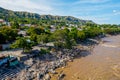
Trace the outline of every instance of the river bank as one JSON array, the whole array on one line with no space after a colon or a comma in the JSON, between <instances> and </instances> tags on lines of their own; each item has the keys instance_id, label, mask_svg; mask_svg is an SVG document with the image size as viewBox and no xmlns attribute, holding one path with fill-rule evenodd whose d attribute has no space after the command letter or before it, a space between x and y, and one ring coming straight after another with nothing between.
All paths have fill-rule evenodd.
<instances>
[{"instance_id":1,"label":"river bank","mask_svg":"<svg viewBox=\"0 0 120 80\"><path fill-rule=\"evenodd\" d=\"M82 43L78 44L72 49L71 50L65 49L61 51L52 52L49 54L42 55L38 57L38 55L33 57L32 58L31 53L29 58L29 55L23 54L22 55L28 58L26 59L23 58L21 62L21 66L19 66L17 67L18 71L16 74L17 75L12 76L12 79L11 76L8 76L8 78L9 78L13 80L21 80L19 79L26 80L30 79L35 80L61 80L63 77L66 80L76 80L81 78L82 80L86 80L85 79L78 76L76 76L76 75L80 73L79 70L79 68L80 66L83 71L85 68L84 66L88 65L87 64L86 62L84 63L84 59L88 57L89 56L93 55L93 49L99 44L108 42L108 41L103 40L106 38L104 38L103 37L102 42L101 39L102 38L96 38L94 39L89 39ZM7 77L5 75L0 75L0 77L5 78ZM18 53L15 50L14 54ZM86 64L87 65L82 66L82 64ZM82 63L79 63L79 59L81 62ZM105 45L104 45L102 44L103 46L107 46ZM95 64L91 64L89 65L93 65ZM86 79L87 80L87 78L85 75ZM110 37L105 37L108 38ZM16 54L19 55L21 54ZM15 70L17 71L16 68ZM113 45L112 47L114 47ZM36 51L35 53L37 53ZM82 59L83 61L81 61ZM88 73L90 73L89 71ZM75 76L75 78L73 77ZM83 72L84 74L84 71Z\"/></svg>"},{"instance_id":2,"label":"river bank","mask_svg":"<svg viewBox=\"0 0 120 80\"><path fill-rule=\"evenodd\" d=\"M120 59L120 35L115 35L117 36L111 36L103 38L102 37L102 42L98 45L94 46L93 51L92 49L91 55L85 56L87 57L81 57L76 59L75 58L73 62L69 62L67 66L63 68L60 68L56 70L60 75L61 71L63 75L64 73L65 75L63 80L120 80L120 61L119 63ZM51 80L57 80L57 76L60 76L58 75L50 75L52 76Z\"/></svg>"},{"instance_id":3,"label":"river bank","mask_svg":"<svg viewBox=\"0 0 120 80\"><path fill-rule=\"evenodd\" d=\"M26 80L30 79L35 80L47 80L51 79L51 75L49 75L49 73L54 75L55 74L60 74L56 72L57 67L58 68L67 66L68 63L73 61L76 58L84 57L88 55L90 55L90 51L94 46L94 45L98 44L98 40L92 39L90 39L86 40L86 42L78 44L78 45L71 49L70 50L68 49L59 50L59 51L50 52L50 54L39 55L36 54L39 53L40 53L39 50L34 50L36 51L32 53L37 55L27 54L22 54L21 51L23 50L8 51L2 52L1 55L9 55L7 54L16 55L18 58L19 56L20 64L19 66L15 66L13 70L13 68L4 69L0 69L0 71L3 73L0 73L0 77L1 79L5 79L8 78L6 79L17 80ZM37 49L40 49L40 47L37 47ZM57 79L61 77L59 76L58 76ZM7 73L6 71L7 69ZM9 74L10 73L12 74Z\"/></svg>"}]
</instances>

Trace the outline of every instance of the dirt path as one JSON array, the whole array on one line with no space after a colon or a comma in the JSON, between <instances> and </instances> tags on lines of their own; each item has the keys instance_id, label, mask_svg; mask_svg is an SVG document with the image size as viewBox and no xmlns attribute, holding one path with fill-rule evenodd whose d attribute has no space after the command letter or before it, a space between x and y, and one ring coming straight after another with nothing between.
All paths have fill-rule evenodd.
<instances>
[{"instance_id":1,"label":"dirt path","mask_svg":"<svg viewBox=\"0 0 120 80\"><path fill-rule=\"evenodd\" d=\"M66 74L66 78L65 76L64 80L120 80L120 35L117 36L113 36L105 38L103 38L104 43L98 45L94 48L92 53L90 54L92 55L88 55L88 56L77 59L74 60L74 62L70 62L67 67L62 69L62 68L57 70L58 72L62 71L64 71L62 72ZM55 78L52 78L52 80L55 80Z\"/></svg>"}]
</instances>

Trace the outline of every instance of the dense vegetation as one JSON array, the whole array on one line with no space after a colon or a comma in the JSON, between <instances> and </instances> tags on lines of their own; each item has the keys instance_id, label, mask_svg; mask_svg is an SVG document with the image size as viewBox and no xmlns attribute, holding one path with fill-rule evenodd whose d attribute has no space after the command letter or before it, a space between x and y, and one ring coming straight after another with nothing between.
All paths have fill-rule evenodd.
<instances>
[{"instance_id":1,"label":"dense vegetation","mask_svg":"<svg viewBox=\"0 0 120 80\"><path fill-rule=\"evenodd\" d=\"M30 27L27 29L26 30L27 35L28 36L24 37L20 35L18 35L18 31L21 29L17 29L15 28L14 30L14 27L0 27L0 44L11 42L12 42L16 41L15 42L12 47L15 48L23 48L23 50L25 49L29 50L31 49L33 45L40 44L44 44L50 42L52 42L56 48L60 49L63 48L69 48L69 49L77 43L85 40L88 38L92 38L96 37L100 35L104 35L108 34L112 35L119 34L120 32L120 27L117 25L99 25L95 24L87 25L87 24L81 28L77 28L73 27L70 28L66 27L63 29L58 29L55 31L54 32L46 31L44 27Z\"/></svg>"},{"instance_id":2,"label":"dense vegetation","mask_svg":"<svg viewBox=\"0 0 120 80\"><path fill-rule=\"evenodd\" d=\"M93 24L90 26L83 26L85 27L81 30L78 30L78 28L71 28L71 30L67 28L63 29L59 29L52 33L50 31L49 33L47 32L43 29L38 27L36 28L32 27L27 30L28 36L30 36L30 38L28 38L36 44L42 44L46 43L51 42L54 44L55 48L59 49L64 48L69 48L69 49L77 43L85 40L88 38L92 38L97 37L101 35L109 34L111 35L118 34L120 33L120 29L119 27L115 27L112 25L110 26L109 24L108 27L100 27L101 25L96 26L93 25L96 25L97 24ZM94 27L93 27L91 26L95 26Z\"/></svg>"},{"instance_id":3,"label":"dense vegetation","mask_svg":"<svg viewBox=\"0 0 120 80\"><path fill-rule=\"evenodd\" d=\"M31 50L33 45L41 44L45 44L50 42L54 44L54 47L58 49L67 48L71 48L79 42L81 42L89 38L92 38L97 37L100 35L104 35L109 34L111 35L118 34L120 33L120 29L119 25L115 25L105 24L101 25L85 21L86 20L81 20L73 17L67 16L60 16L42 15L43 16L36 14L24 12L15 12L8 10L6 10L2 8L0 8L0 18L2 18L11 22L11 26L4 26L0 27L0 44L7 43L9 43L14 42L12 46L12 48L23 48L23 52L25 50ZM31 25L30 27L24 26L20 26L21 23L28 23L37 25L33 27ZM53 25L54 22L56 22L55 27L54 25L55 31L52 32L50 31L51 29L50 25ZM18 35L19 30L20 31L24 31L27 33L26 36L20 35ZM73 23L75 24L79 24L77 27L73 26L67 26L68 23L65 22L69 22L69 24ZM82 21L84 22L84 25L81 25ZM44 26L43 24L44 22ZM39 26L40 25L42 26Z\"/></svg>"},{"instance_id":4,"label":"dense vegetation","mask_svg":"<svg viewBox=\"0 0 120 80\"><path fill-rule=\"evenodd\" d=\"M20 37L22 38L19 38L15 41L16 42L11 45L12 48L23 48L23 52L26 51L31 50L33 45L33 42L32 42L28 39L24 37Z\"/></svg>"},{"instance_id":5,"label":"dense vegetation","mask_svg":"<svg viewBox=\"0 0 120 80\"><path fill-rule=\"evenodd\" d=\"M9 27L1 27L0 30L0 44L6 43L9 42L13 42L16 38L18 36L17 32L19 32L15 29L13 29Z\"/></svg>"}]
</instances>

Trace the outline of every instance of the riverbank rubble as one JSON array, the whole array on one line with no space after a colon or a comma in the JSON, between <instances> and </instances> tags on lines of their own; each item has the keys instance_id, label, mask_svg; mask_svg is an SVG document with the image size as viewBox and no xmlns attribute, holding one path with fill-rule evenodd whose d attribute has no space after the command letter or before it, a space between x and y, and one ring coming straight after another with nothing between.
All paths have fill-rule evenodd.
<instances>
[{"instance_id":1,"label":"riverbank rubble","mask_svg":"<svg viewBox=\"0 0 120 80\"><path fill-rule=\"evenodd\" d=\"M12 77L8 75L9 76L5 76L3 77L1 76L5 73L1 74L0 72L1 77L0 78L2 79L6 79L6 78L10 80L50 80L51 76L50 77L49 73L52 74L58 74L56 71L57 68L64 67L66 66L68 61L73 61L75 57L84 57L88 55L90 54L88 53L91 53L86 51L91 51L91 49L92 49L94 45L92 44L95 44L90 42L89 47L88 45L83 47L84 48L75 47L71 49L64 49L53 52L47 53L49 54L40 55L36 53L36 55L34 55L30 54L26 56L26 59L22 58L20 58L20 63L22 63L15 67L13 71L17 71L17 73L12 76ZM58 79L59 80L61 80L65 75L66 74L62 73L60 75L59 73ZM40 53L39 50L38 53ZM88 54L85 54L86 53ZM12 72L12 69L11 70Z\"/></svg>"}]
</instances>

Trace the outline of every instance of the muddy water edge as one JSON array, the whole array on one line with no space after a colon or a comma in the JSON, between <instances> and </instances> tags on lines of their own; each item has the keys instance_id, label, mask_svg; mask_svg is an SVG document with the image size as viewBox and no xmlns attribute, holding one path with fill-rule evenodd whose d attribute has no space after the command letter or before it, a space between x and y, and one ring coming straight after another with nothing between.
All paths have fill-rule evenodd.
<instances>
[{"instance_id":1,"label":"muddy water edge","mask_svg":"<svg viewBox=\"0 0 120 80\"><path fill-rule=\"evenodd\" d=\"M66 76L62 79L65 80L120 80L120 35L116 35L118 36L111 36L103 38L102 39L103 43L101 43L98 45L94 46L94 47L90 55L87 55L87 56L74 59L74 61L72 62L68 62L68 65L65 67L57 69L56 72L58 72L58 74L51 74L51 80L56 80L58 79L58 75L62 73L66 74L64 75Z\"/></svg>"}]
</instances>

